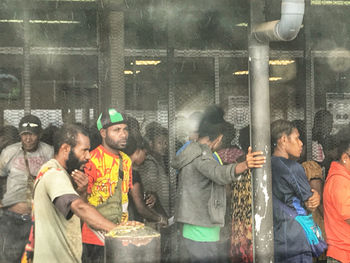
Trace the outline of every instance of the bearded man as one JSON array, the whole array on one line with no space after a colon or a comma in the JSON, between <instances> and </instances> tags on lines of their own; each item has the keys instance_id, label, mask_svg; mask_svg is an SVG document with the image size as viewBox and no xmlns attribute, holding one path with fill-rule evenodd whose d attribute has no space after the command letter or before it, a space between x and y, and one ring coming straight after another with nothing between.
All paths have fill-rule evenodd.
<instances>
[{"instance_id":1,"label":"bearded man","mask_svg":"<svg viewBox=\"0 0 350 263\"><path fill-rule=\"evenodd\" d=\"M111 108L101 113L97 121L97 127L100 133L102 140L102 144L89 153L92 155L90 161L86 164L85 172L88 176L89 180L87 192L87 199L89 203L96 207L97 210L108 219L116 224L122 223L128 221L128 192L132 187L132 178L131 159L121 150L126 147L128 136L128 132L125 115ZM104 262L104 240L88 223L83 225L82 233L83 247L83 263L91 262L95 263Z\"/></svg>"},{"instance_id":2,"label":"bearded man","mask_svg":"<svg viewBox=\"0 0 350 263\"><path fill-rule=\"evenodd\" d=\"M82 127L74 125L68 125L63 127L54 135L54 158L45 163L40 169L34 187L34 206L35 230L34 263L48 262L52 263L67 262L75 262L80 263L82 255L82 244L80 219L96 230L105 231L110 231L117 225L102 216L92 205L88 204L79 194L86 192L87 183L87 178L83 171L85 165L90 158L90 141L87 133Z\"/></svg>"}]
</instances>

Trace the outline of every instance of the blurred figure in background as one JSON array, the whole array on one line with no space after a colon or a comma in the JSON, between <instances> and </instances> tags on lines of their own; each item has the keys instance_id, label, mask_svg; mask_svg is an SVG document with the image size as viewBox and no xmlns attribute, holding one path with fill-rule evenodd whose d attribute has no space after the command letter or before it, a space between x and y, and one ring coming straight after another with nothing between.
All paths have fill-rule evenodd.
<instances>
[{"instance_id":1,"label":"blurred figure in background","mask_svg":"<svg viewBox=\"0 0 350 263\"><path fill-rule=\"evenodd\" d=\"M41 121L37 116L31 115L26 115L19 121L19 131L21 142L12 144L3 149L0 156L0 177L7 177L6 187L6 191L1 201L2 208L0 210L0 262L19 263L24 250L24 248L29 235L32 222L31 212L32 210L32 196L34 181L41 166L53 157L53 148L40 140L42 130Z\"/></svg>"},{"instance_id":2,"label":"blurred figure in background","mask_svg":"<svg viewBox=\"0 0 350 263\"><path fill-rule=\"evenodd\" d=\"M188 122L187 128L188 136L188 140L192 141L196 141L198 137L198 130L199 124L203 116L203 112L199 111L195 111L188 117L187 124Z\"/></svg>"},{"instance_id":3,"label":"blurred figure in background","mask_svg":"<svg viewBox=\"0 0 350 263\"><path fill-rule=\"evenodd\" d=\"M167 226L167 218L164 213L163 215L152 209L156 201L156 196L150 193L146 195L143 188L138 170L138 168L145 160L147 151L145 147L145 143L140 133L139 128L138 121L134 118L128 116L127 120L129 132L128 142L124 152L131 158L132 164L133 184L133 188L129 192L129 204L128 208L129 212L129 220L134 220L144 222L144 219L161 224L163 226Z\"/></svg>"},{"instance_id":4,"label":"blurred figure in background","mask_svg":"<svg viewBox=\"0 0 350 263\"><path fill-rule=\"evenodd\" d=\"M53 146L53 140L54 134L59 128L56 126L52 124L49 125L49 126L44 129L43 130L41 138L41 142L42 141L52 146Z\"/></svg>"},{"instance_id":5,"label":"blurred figure in background","mask_svg":"<svg viewBox=\"0 0 350 263\"><path fill-rule=\"evenodd\" d=\"M139 167L139 171L143 187L146 194L156 194L157 202L160 207L156 206L155 208L158 214L165 210L165 215L168 219L170 216L170 198L169 194L170 188L170 179L168 173L167 165L165 161L168 153L168 130L156 122L152 122L145 127L145 137L147 148L147 153L145 161ZM168 262L170 255L170 229L161 229L161 254L162 262Z\"/></svg>"},{"instance_id":6,"label":"blurred figure in background","mask_svg":"<svg viewBox=\"0 0 350 263\"><path fill-rule=\"evenodd\" d=\"M165 159L168 153L168 130L156 122L152 122L146 126L145 131L145 137L147 148L147 153L145 161L139 167L139 171L141 178L142 184L144 188L145 192L154 193L168 216L169 216L169 185L170 183L168 173L166 167Z\"/></svg>"},{"instance_id":7,"label":"blurred figure in background","mask_svg":"<svg viewBox=\"0 0 350 263\"><path fill-rule=\"evenodd\" d=\"M91 147L91 149L94 149L98 147L102 142L102 140L98 129L96 125L94 123L89 129L89 135Z\"/></svg>"},{"instance_id":8,"label":"blurred figure in background","mask_svg":"<svg viewBox=\"0 0 350 263\"><path fill-rule=\"evenodd\" d=\"M324 171L324 178L327 173L325 166L326 159L328 154L327 154L329 150L332 143L330 135L333 127L333 116L329 111L325 110L320 110L315 113L314 119L314 123L312 131L312 160L316 161L319 164L323 167Z\"/></svg>"},{"instance_id":9,"label":"blurred figure in background","mask_svg":"<svg viewBox=\"0 0 350 263\"><path fill-rule=\"evenodd\" d=\"M236 135L236 130L233 124L232 124L228 122L224 122L223 127L223 133L222 144L217 152L222 160L223 164L228 164L232 163L237 162L238 158L242 156L244 156L244 147L242 150L237 144L236 146L234 142ZM246 150L248 149L247 147Z\"/></svg>"},{"instance_id":10,"label":"blurred figure in background","mask_svg":"<svg viewBox=\"0 0 350 263\"><path fill-rule=\"evenodd\" d=\"M21 140L20 139L20 138L18 130L15 126L9 125L7 125L1 128L0 129L0 153L9 145L13 144ZM3 197L4 192L5 194L6 188L6 182L7 178L5 177L0 177L0 201Z\"/></svg>"},{"instance_id":11,"label":"blurred figure in background","mask_svg":"<svg viewBox=\"0 0 350 263\"><path fill-rule=\"evenodd\" d=\"M0 154L5 147L9 145L20 141L20 138L18 130L15 126L9 125L3 126L5 127L0 128Z\"/></svg>"}]
</instances>

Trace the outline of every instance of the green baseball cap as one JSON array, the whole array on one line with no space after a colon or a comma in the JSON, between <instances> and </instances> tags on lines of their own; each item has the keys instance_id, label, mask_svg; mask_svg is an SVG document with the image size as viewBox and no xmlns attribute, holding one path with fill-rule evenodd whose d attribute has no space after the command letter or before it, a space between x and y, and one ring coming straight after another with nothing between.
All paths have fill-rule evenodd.
<instances>
[{"instance_id":1,"label":"green baseball cap","mask_svg":"<svg viewBox=\"0 0 350 263\"><path fill-rule=\"evenodd\" d=\"M97 121L97 126L98 130L105 129L113 125L122 123L126 123L126 119L123 115L123 114L112 108L109 108L109 109L101 113Z\"/></svg>"}]
</instances>

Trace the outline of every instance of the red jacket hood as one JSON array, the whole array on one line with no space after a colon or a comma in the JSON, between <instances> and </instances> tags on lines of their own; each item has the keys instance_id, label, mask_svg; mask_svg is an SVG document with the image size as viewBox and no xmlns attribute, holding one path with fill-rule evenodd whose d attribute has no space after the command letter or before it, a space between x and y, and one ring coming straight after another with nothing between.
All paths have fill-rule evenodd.
<instances>
[{"instance_id":1,"label":"red jacket hood","mask_svg":"<svg viewBox=\"0 0 350 263\"><path fill-rule=\"evenodd\" d=\"M350 171L349 171L342 165L337 162L333 161L331 164L327 177L326 182L332 177L336 175L345 177L346 178L350 180Z\"/></svg>"}]
</instances>

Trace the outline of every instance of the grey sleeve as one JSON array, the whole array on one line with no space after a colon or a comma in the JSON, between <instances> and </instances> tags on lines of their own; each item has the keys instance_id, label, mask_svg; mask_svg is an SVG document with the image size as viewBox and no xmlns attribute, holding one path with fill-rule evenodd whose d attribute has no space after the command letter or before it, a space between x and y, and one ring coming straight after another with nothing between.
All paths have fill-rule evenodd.
<instances>
[{"instance_id":1,"label":"grey sleeve","mask_svg":"<svg viewBox=\"0 0 350 263\"><path fill-rule=\"evenodd\" d=\"M65 194L54 199L53 202L57 210L61 212L64 217L68 220L73 216L73 212L71 210L71 203L75 200L81 197L77 196L79 195L71 194Z\"/></svg>"},{"instance_id":2,"label":"grey sleeve","mask_svg":"<svg viewBox=\"0 0 350 263\"><path fill-rule=\"evenodd\" d=\"M211 180L220 185L223 185L231 183L236 180L237 180L237 178L235 174L235 170L236 164L222 165L218 163L215 159L202 155L194 161L195 166L198 171L202 174L207 177Z\"/></svg>"},{"instance_id":3,"label":"grey sleeve","mask_svg":"<svg viewBox=\"0 0 350 263\"><path fill-rule=\"evenodd\" d=\"M7 162L5 154L6 154L4 150L1 152L0 159L0 177L4 177L7 176L6 168Z\"/></svg>"}]
</instances>

